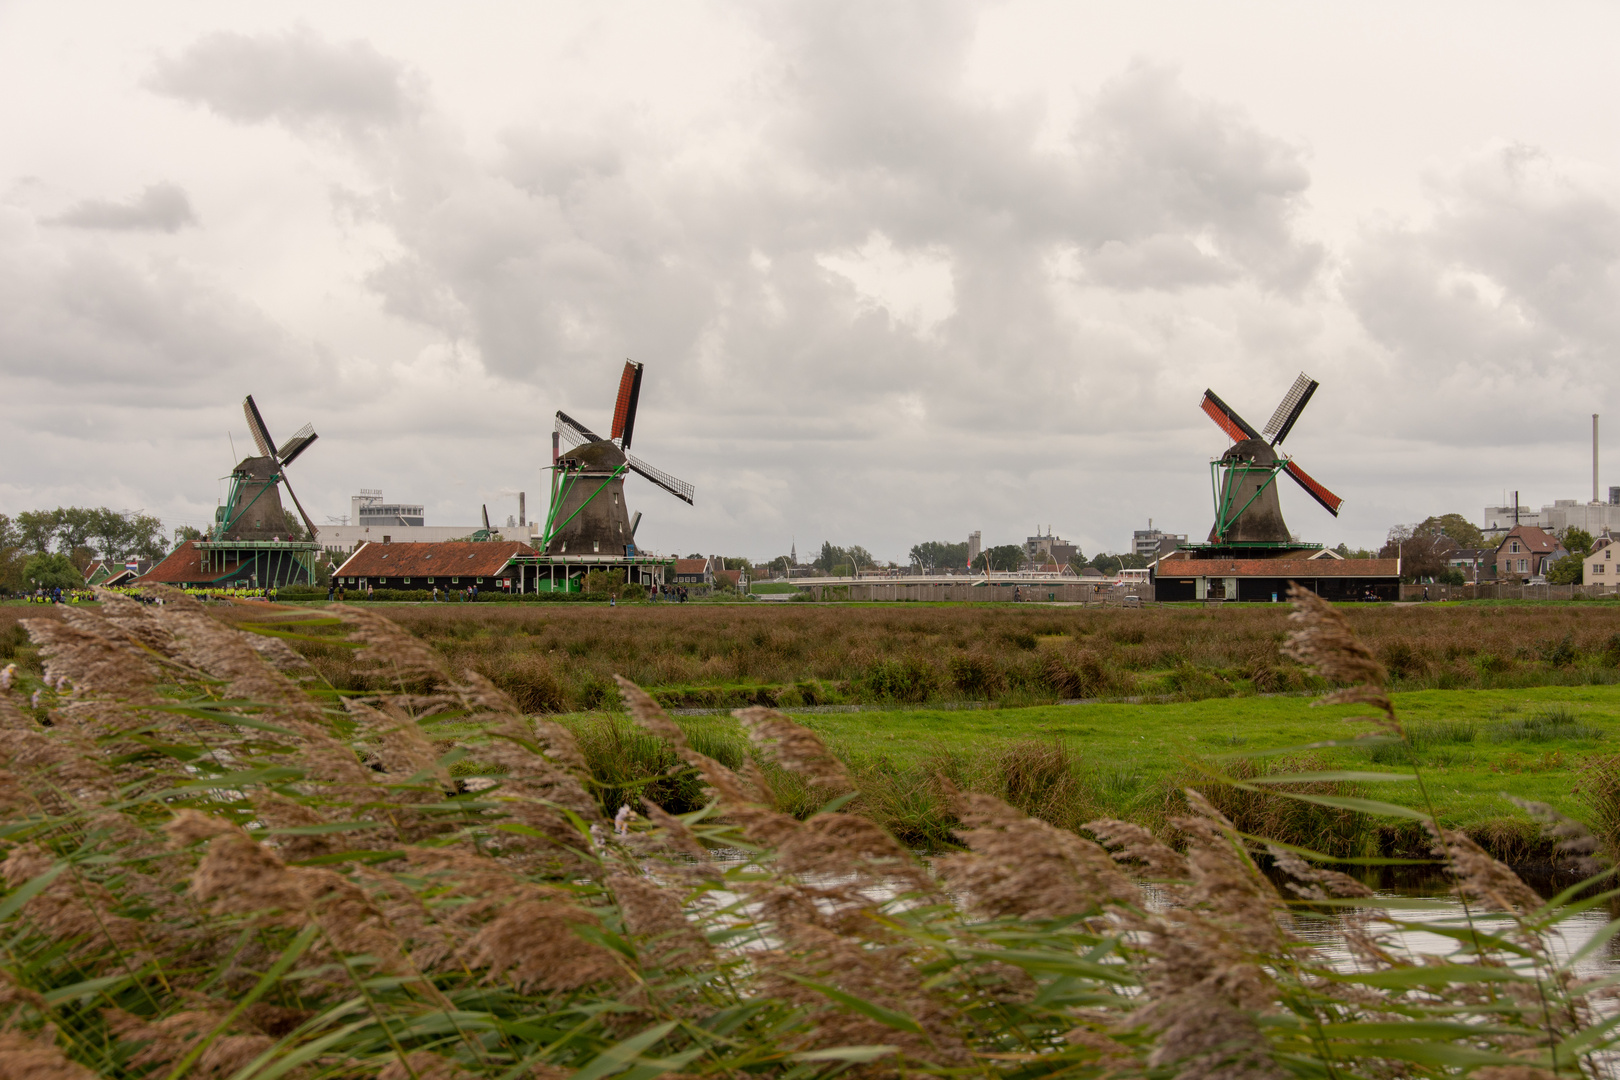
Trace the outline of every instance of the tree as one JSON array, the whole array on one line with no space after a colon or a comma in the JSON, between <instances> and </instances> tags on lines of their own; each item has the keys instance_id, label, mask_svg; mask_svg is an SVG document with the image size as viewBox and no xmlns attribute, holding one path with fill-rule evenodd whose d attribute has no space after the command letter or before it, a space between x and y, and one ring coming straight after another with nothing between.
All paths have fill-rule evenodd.
<instances>
[{"instance_id":1,"label":"tree","mask_svg":"<svg viewBox=\"0 0 1620 1080\"><path fill-rule=\"evenodd\" d=\"M844 549L831 544L830 541L824 541L819 553L812 565L831 575L836 567L848 564L850 560L848 552Z\"/></svg>"},{"instance_id":2,"label":"tree","mask_svg":"<svg viewBox=\"0 0 1620 1080\"><path fill-rule=\"evenodd\" d=\"M616 599L622 598L633 590L639 593L641 586L627 583L625 569L612 569L610 570L593 570L586 573L583 583L583 591L587 594L604 595Z\"/></svg>"},{"instance_id":3,"label":"tree","mask_svg":"<svg viewBox=\"0 0 1620 1080\"><path fill-rule=\"evenodd\" d=\"M1564 532L1561 538L1562 544L1570 553L1584 557L1591 552L1593 541L1591 534L1580 528L1570 527Z\"/></svg>"},{"instance_id":4,"label":"tree","mask_svg":"<svg viewBox=\"0 0 1620 1080\"><path fill-rule=\"evenodd\" d=\"M1481 548L1486 546L1482 531L1460 514L1449 513L1443 515L1431 516L1415 527L1416 531L1441 534L1449 538L1462 548Z\"/></svg>"},{"instance_id":5,"label":"tree","mask_svg":"<svg viewBox=\"0 0 1620 1080\"><path fill-rule=\"evenodd\" d=\"M1147 559L1134 553L1116 554L1099 554L1088 563L1106 575L1116 574L1122 569L1137 569L1144 568L1147 564ZM1082 568L1089 564L1081 563Z\"/></svg>"},{"instance_id":6,"label":"tree","mask_svg":"<svg viewBox=\"0 0 1620 1080\"><path fill-rule=\"evenodd\" d=\"M54 541L58 525L58 511L25 511L17 515L16 526L19 534L21 546L32 553L40 553L49 551Z\"/></svg>"},{"instance_id":7,"label":"tree","mask_svg":"<svg viewBox=\"0 0 1620 1080\"><path fill-rule=\"evenodd\" d=\"M0 594L22 592L26 583L22 570L28 554L23 548L21 535L8 515L0 514Z\"/></svg>"},{"instance_id":8,"label":"tree","mask_svg":"<svg viewBox=\"0 0 1620 1080\"><path fill-rule=\"evenodd\" d=\"M65 553L35 553L23 566L22 575L30 588L37 586L48 589L57 588L83 588L84 578Z\"/></svg>"},{"instance_id":9,"label":"tree","mask_svg":"<svg viewBox=\"0 0 1620 1080\"><path fill-rule=\"evenodd\" d=\"M105 508L60 507L50 511L31 511L18 514L15 525L19 545L32 553L55 552L71 555L80 550L82 558L116 561L129 558L160 559L168 552L162 522L157 517L136 511L120 512ZM289 537L303 533L295 524L288 531Z\"/></svg>"},{"instance_id":10,"label":"tree","mask_svg":"<svg viewBox=\"0 0 1620 1080\"><path fill-rule=\"evenodd\" d=\"M1409 582L1435 579L1447 566L1445 553L1459 546L1450 537L1433 528L1425 529L1422 525L1412 526L1400 525L1392 528L1379 556L1383 558L1402 558L1402 579Z\"/></svg>"},{"instance_id":11,"label":"tree","mask_svg":"<svg viewBox=\"0 0 1620 1080\"><path fill-rule=\"evenodd\" d=\"M992 569L998 571L1016 571L1024 565L1026 558L1022 545L1012 544L993 546L984 552Z\"/></svg>"},{"instance_id":12,"label":"tree","mask_svg":"<svg viewBox=\"0 0 1620 1080\"><path fill-rule=\"evenodd\" d=\"M910 562L924 568L942 569L967 567L967 546L966 541L955 543L936 541L928 541L914 546L909 553Z\"/></svg>"},{"instance_id":13,"label":"tree","mask_svg":"<svg viewBox=\"0 0 1620 1080\"><path fill-rule=\"evenodd\" d=\"M861 545L852 545L846 550L850 563L858 570L877 566L875 558Z\"/></svg>"},{"instance_id":14,"label":"tree","mask_svg":"<svg viewBox=\"0 0 1620 1080\"><path fill-rule=\"evenodd\" d=\"M177 547L181 544L204 539L205 535L202 530L190 525L179 525L174 530L174 539Z\"/></svg>"},{"instance_id":15,"label":"tree","mask_svg":"<svg viewBox=\"0 0 1620 1080\"><path fill-rule=\"evenodd\" d=\"M1555 561L1547 572L1547 581L1552 584L1583 584L1584 563L1583 556L1579 554L1569 554Z\"/></svg>"}]
</instances>

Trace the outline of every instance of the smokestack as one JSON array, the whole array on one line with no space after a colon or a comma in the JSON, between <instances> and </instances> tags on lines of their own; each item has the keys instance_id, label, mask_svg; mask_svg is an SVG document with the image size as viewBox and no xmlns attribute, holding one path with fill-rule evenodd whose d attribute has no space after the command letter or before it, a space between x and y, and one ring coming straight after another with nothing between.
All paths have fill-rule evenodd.
<instances>
[{"instance_id":1,"label":"smokestack","mask_svg":"<svg viewBox=\"0 0 1620 1080\"><path fill-rule=\"evenodd\" d=\"M518 521L519 526L526 526L526 493L520 491L518 495L519 506Z\"/></svg>"},{"instance_id":2,"label":"smokestack","mask_svg":"<svg viewBox=\"0 0 1620 1080\"><path fill-rule=\"evenodd\" d=\"M1519 492L1515 489L1514 496L1513 518L1515 527L1519 526Z\"/></svg>"},{"instance_id":3,"label":"smokestack","mask_svg":"<svg viewBox=\"0 0 1620 1080\"><path fill-rule=\"evenodd\" d=\"M1599 503L1599 414L1593 414L1592 419L1592 504Z\"/></svg>"}]
</instances>

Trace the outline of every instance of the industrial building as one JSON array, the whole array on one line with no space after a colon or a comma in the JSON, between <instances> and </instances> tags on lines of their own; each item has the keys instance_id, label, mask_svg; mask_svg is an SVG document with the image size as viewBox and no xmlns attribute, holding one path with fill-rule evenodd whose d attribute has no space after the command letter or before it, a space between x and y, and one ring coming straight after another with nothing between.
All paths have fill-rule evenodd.
<instances>
[{"instance_id":1,"label":"industrial building","mask_svg":"<svg viewBox=\"0 0 1620 1080\"><path fill-rule=\"evenodd\" d=\"M318 526L316 538L322 550L333 557L352 554L364 543L434 543L470 539L484 529L483 525L436 526L426 525L423 505L385 502L380 489L361 489L359 494L351 497L351 512L345 523ZM525 520L525 493L519 492L519 515L515 525L491 528L486 534L492 539L528 543L535 538L535 531Z\"/></svg>"}]
</instances>

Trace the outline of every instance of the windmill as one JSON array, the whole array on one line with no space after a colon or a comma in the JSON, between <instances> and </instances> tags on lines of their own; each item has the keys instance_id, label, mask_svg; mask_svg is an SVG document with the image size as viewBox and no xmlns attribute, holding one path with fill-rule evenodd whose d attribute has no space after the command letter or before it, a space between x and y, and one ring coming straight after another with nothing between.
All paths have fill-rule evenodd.
<instances>
[{"instance_id":1,"label":"windmill","mask_svg":"<svg viewBox=\"0 0 1620 1080\"><path fill-rule=\"evenodd\" d=\"M1343 501L1277 449L1288 435L1319 384L1302 372L1274 411L1263 432L1258 432L1211 390L1206 390L1200 407L1235 443L1211 467L1216 520L1209 536L1210 544L1272 547L1292 545L1292 537L1282 517L1275 481L1280 472L1289 476L1335 518Z\"/></svg>"},{"instance_id":2,"label":"windmill","mask_svg":"<svg viewBox=\"0 0 1620 1080\"><path fill-rule=\"evenodd\" d=\"M539 547L544 555L596 555L620 557L635 556L634 536L641 515L630 518L624 501L623 478L627 472L634 472L688 504L693 504L694 487L629 454L642 384L643 364L627 361L623 371L608 438L603 438L559 409L556 414L552 439L552 474L550 507Z\"/></svg>"},{"instance_id":3,"label":"windmill","mask_svg":"<svg viewBox=\"0 0 1620 1080\"><path fill-rule=\"evenodd\" d=\"M250 394L243 402L244 414L260 455L243 459L232 471L227 503L216 510L216 521L209 537L212 542L286 540L288 536L287 517L279 497L279 487L285 485L312 539L316 536L316 528L298 500L286 476L287 466L304 452L319 437L308 423L279 448L270 434Z\"/></svg>"}]
</instances>

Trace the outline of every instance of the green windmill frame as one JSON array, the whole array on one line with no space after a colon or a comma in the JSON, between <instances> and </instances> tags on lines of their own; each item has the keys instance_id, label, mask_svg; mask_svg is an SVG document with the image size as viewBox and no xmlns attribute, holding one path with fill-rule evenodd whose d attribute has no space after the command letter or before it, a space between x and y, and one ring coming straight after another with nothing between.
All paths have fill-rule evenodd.
<instances>
[{"instance_id":1,"label":"green windmill frame","mask_svg":"<svg viewBox=\"0 0 1620 1080\"><path fill-rule=\"evenodd\" d=\"M552 476L551 499L543 532L540 551L548 550L553 537L560 533L598 496L614 481L623 477L629 470L628 464L622 463L615 467L610 475L565 519L560 522L555 520L561 497L565 498L579 479L580 473L569 472L560 462L551 466ZM566 473L566 480L559 481L559 473Z\"/></svg>"},{"instance_id":2,"label":"green windmill frame","mask_svg":"<svg viewBox=\"0 0 1620 1080\"><path fill-rule=\"evenodd\" d=\"M1263 492L1274 483L1278 475L1287 469L1290 459L1280 455L1273 464L1268 466L1244 462L1227 462L1223 459L1211 460L1212 493L1215 513L1215 535L1218 542L1224 542L1227 532ZM1255 473L1266 473L1265 479L1258 484L1253 494L1239 506L1235 506L1239 489L1239 481L1245 481ZM1275 546L1291 546L1283 543Z\"/></svg>"}]
</instances>

